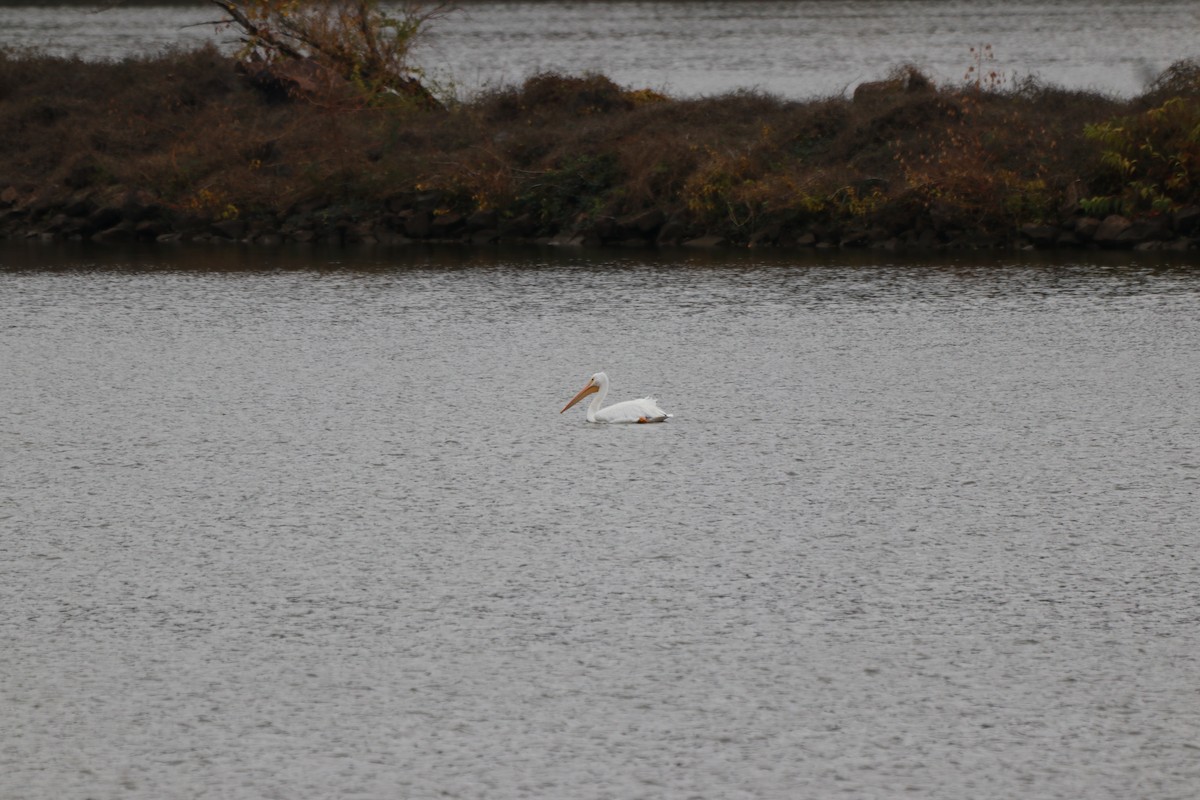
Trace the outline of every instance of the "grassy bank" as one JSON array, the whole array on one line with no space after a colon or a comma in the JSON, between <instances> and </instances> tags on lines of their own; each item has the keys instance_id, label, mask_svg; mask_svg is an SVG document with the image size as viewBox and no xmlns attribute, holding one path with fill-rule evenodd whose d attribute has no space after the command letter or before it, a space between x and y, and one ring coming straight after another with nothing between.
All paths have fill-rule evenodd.
<instances>
[{"instance_id":1,"label":"grassy bank","mask_svg":"<svg viewBox=\"0 0 1200 800\"><path fill-rule=\"evenodd\" d=\"M252 81L216 50L204 49L116 63L90 63L25 54L0 54L0 236L107 241L194 240L369 242L393 244L426 239L644 245L686 243L739 246L1036 247L1195 247L1200 239L1200 65L1186 61L1165 72L1143 96L1127 100L992 77L954 86L934 86L912 67L843 97L796 102L751 92L699 99L670 99L648 90L618 87L602 76L545 75L438 111L402 99L367 101L349 85Z\"/></svg>"}]
</instances>

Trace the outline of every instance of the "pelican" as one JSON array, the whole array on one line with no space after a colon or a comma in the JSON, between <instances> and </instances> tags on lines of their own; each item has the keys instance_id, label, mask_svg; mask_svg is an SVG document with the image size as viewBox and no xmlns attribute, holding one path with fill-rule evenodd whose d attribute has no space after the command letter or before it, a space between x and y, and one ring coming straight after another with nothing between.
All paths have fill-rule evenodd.
<instances>
[{"instance_id":1,"label":"pelican","mask_svg":"<svg viewBox=\"0 0 1200 800\"><path fill-rule=\"evenodd\" d=\"M617 403L601 409L609 388L609 378L603 371L592 375L583 389L561 410L560 414L569 409L589 394L596 394L587 407L587 421L591 423L654 423L666 421L671 415L664 412L658 405L654 398L649 397Z\"/></svg>"}]
</instances>

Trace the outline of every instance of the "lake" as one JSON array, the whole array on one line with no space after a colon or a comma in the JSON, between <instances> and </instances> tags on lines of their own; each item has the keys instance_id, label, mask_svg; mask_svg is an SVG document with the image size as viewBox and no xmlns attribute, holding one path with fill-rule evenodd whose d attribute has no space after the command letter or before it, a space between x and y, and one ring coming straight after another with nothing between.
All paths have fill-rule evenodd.
<instances>
[{"instance_id":1,"label":"lake","mask_svg":"<svg viewBox=\"0 0 1200 800\"><path fill-rule=\"evenodd\" d=\"M4 242L0 246L0 790L4 798L794 798L798 797L1185 798L1200 784L1200 664L1197 646L1200 508L1200 272L1164 254L894 256L881 254L437 249L315 251L212 248L110 250ZM663 425L599 426L559 410L597 369L608 370L617 400L653 393L674 417Z\"/></svg>"},{"instance_id":2,"label":"lake","mask_svg":"<svg viewBox=\"0 0 1200 800\"><path fill-rule=\"evenodd\" d=\"M678 95L697 95L755 88L798 99L842 93L862 81L878 79L902 64L913 63L941 82L960 82L972 65L998 71L1005 87L1030 74L1055 84L1128 96L1140 92L1151 78L1174 61L1196 57L1196 33L1200 28L1200 7L1192 0L1162 0L1132 3L1122 0L1068 0L1052 3L1024 0L986 5L959 0L723 0L719 2L574 2L467 2L434 25L416 60L438 81L464 95L519 81L536 71L602 72L625 86L657 88ZM232 47L230 31L216 32L207 23L219 17L217 10L199 2L152 4L9 3L0 4L0 46L36 46L53 53L92 59L151 53L168 46L216 41ZM990 46L994 59L979 60L970 49Z\"/></svg>"}]
</instances>

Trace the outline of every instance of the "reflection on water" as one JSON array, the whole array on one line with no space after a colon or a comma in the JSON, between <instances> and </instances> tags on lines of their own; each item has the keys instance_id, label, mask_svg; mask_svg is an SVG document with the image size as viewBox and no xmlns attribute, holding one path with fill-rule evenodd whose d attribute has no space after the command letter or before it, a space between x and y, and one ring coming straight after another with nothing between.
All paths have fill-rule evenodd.
<instances>
[{"instance_id":1,"label":"reflection on water","mask_svg":"<svg viewBox=\"0 0 1200 800\"><path fill-rule=\"evenodd\" d=\"M235 248L110 250L9 246L0 249L0 465L0 666L6 723L0 730L0 795L7 797L804 797L913 795L923 797L1183 797L1200 781L1195 626L1200 438L1196 407L1200 280L1187 265L1121 255L1063 264L1025 256L881 264L877 254L791 255L460 250L264 251ZM602 427L558 411L591 371L608 370L616 399L654 392L676 416L663 426Z\"/></svg>"},{"instance_id":2,"label":"reflection on water","mask_svg":"<svg viewBox=\"0 0 1200 800\"><path fill-rule=\"evenodd\" d=\"M418 60L435 76L466 91L519 81L539 70L603 73L626 85L652 87L689 95L757 88L795 98L838 94L861 81L877 79L901 64L914 63L941 81L960 81L974 61L969 48L991 45L997 59L994 65L1009 81L1030 74L1063 86L1132 95L1142 90L1146 81L1174 61L1195 56L1194 41L1200 14L1192 0L1129 3L1122 0L1073 0L1051 3L1022 0L985 7L960 0L771 0L708 2L576 2L469 2L433 26ZM204 24L218 15L201 4L154 5L117 3L98 11L89 5L0 5L0 46L38 46L52 53L90 58L115 58L210 40L228 43L234 37Z\"/></svg>"}]
</instances>

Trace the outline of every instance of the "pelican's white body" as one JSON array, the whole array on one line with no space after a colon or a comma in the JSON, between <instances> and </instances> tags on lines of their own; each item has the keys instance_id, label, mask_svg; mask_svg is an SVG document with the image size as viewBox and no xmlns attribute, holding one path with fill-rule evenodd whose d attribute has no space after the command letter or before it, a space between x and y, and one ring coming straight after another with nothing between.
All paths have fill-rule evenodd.
<instances>
[{"instance_id":1,"label":"pelican's white body","mask_svg":"<svg viewBox=\"0 0 1200 800\"><path fill-rule=\"evenodd\" d=\"M657 405L657 401L651 397L625 401L601 408L602 399L598 394L587 407L587 421L594 423L643 423L664 421L670 417Z\"/></svg>"},{"instance_id":2,"label":"pelican's white body","mask_svg":"<svg viewBox=\"0 0 1200 800\"><path fill-rule=\"evenodd\" d=\"M602 407L609 389L609 380L605 372L599 372L591 376L587 385L560 412L564 412L588 394L595 394L587 406L586 417L589 423L645 423L664 422L671 416L661 409L654 398L649 397L617 403L606 407Z\"/></svg>"}]
</instances>

